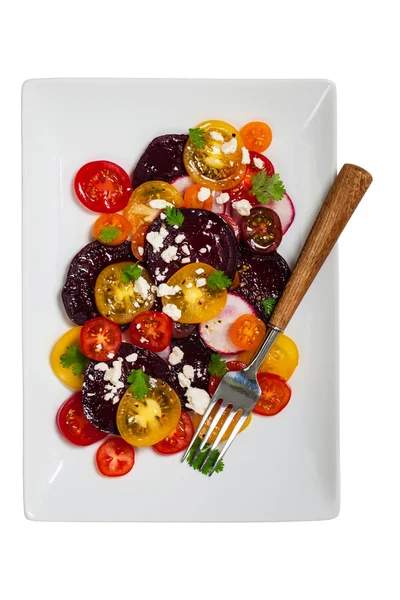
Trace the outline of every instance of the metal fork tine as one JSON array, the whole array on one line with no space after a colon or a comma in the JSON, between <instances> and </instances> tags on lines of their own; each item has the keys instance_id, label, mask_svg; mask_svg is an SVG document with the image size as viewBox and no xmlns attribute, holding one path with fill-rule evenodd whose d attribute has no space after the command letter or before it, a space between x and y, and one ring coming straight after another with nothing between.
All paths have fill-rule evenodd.
<instances>
[{"instance_id":1,"label":"metal fork tine","mask_svg":"<svg viewBox=\"0 0 400 600\"><path fill-rule=\"evenodd\" d=\"M228 403L222 401L221 405L219 405L218 409L209 426L199 446L190 463L192 465L203 449L207 442L213 430L217 425L223 413L228 406ZM199 433L201 430L198 429Z\"/></svg>"},{"instance_id":2,"label":"metal fork tine","mask_svg":"<svg viewBox=\"0 0 400 600\"><path fill-rule=\"evenodd\" d=\"M224 456L240 430L244 422L250 413L252 411L247 411L242 413L231 434L220 452L218 459L208 475L212 477L212 475L220 463L223 457Z\"/></svg>"},{"instance_id":3,"label":"metal fork tine","mask_svg":"<svg viewBox=\"0 0 400 600\"><path fill-rule=\"evenodd\" d=\"M241 410L236 411L232 408L223 425L217 435L215 440L211 446L199 469L201 472L206 464L212 453L217 447L228 428L231 424L235 417Z\"/></svg>"}]
</instances>

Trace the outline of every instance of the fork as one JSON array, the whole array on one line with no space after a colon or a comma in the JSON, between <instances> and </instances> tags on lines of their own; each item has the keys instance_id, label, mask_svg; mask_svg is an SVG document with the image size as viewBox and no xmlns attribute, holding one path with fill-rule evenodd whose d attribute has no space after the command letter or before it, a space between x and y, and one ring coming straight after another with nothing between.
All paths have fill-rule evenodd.
<instances>
[{"instance_id":1,"label":"fork","mask_svg":"<svg viewBox=\"0 0 400 600\"><path fill-rule=\"evenodd\" d=\"M192 447L215 407L218 407L204 436L190 461L192 465L206 445L223 414L227 415L214 440L204 457L199 470L203 470L212 454L216 450L228 428L234 423L231 433L220 451L218 458L207 475L212 476L247 418L259 400L261 390L257 380L258 370L277 337L283 332L297 308L371 183L373 178L367 171L355 165L345 163L337 176L326 198L307 238L291 276L270 318L266 335L260 347L248 366L240 371L226 373L219 384L181 461L186 460Z\"/></svg>"}]
</instances>

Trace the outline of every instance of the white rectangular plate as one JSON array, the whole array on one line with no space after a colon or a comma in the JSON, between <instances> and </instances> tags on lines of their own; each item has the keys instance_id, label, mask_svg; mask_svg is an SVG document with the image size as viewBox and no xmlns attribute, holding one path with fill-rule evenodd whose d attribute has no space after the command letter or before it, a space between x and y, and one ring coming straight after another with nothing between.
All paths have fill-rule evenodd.
<instances>
[{"instance_id":1,"label":"white rectangular plate","mask_svg":"<svg viewBox=\"0 0 400 600\"><path fill-rule=\"evenodd\" d=\"M24 437L24 480L26 516L35 520L88 521L268 521L326 519L335 517L339 510L338 391L338 321L337 254L334 250L286 331L298 343L301 363L290 382L294 396L283 412L272 418L254 417L250 428L238 437L226 457L224 473L208 478L180 463L180 456L161 457L149 449L137 450L135 467L128 476L111 480L98 475L94 463L95 446L81 448L65 443L56 430L55 415L59 406L71 393L52 373L48 358L55 341L71 326L62 308L60 293L70 259L87 242L95 215L83 209L73 195L72 183L79 166L94 159L106 159L119 163L129 174L146 146L155 136L165 133L183 133L205 119L224 119L239 128L252 119L268 122L275 137L267 153L283 180L296 208L296 217L279 250L292 266L336 172L336 97L334 84L324 80L59 80L30 80L23 86L23 203Z\"/></svg>"}]
</instances>

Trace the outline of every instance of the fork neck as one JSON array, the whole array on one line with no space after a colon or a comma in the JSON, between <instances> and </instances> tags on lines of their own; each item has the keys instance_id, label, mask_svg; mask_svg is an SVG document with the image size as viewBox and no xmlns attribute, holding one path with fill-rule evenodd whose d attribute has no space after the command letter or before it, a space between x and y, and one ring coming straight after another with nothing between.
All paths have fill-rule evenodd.
<instances>
[{"instance_id":1,"label":"fork neck","mask_svg":"<svg viewBox=\"0 0 400 600\"><path fill-rule=\"evenodd\" d=\"M266 335L263 342L251 361L247 367L243 371L249 379L256 379L258 371L261 365L272 346L276 339L282 331L281 329L273 325L270 325Z\"/></svg>"}]
</instances>

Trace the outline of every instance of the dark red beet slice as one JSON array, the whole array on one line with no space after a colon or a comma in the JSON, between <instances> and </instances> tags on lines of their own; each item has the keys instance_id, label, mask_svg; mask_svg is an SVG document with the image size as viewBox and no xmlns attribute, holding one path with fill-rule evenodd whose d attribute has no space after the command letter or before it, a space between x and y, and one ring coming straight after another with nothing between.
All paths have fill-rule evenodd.
<instances>
[{"instance_id":1,"label":"dark red beet slice","mask_svg":"<svg viewBox=\"0 0 400 600\"><path fill-rule=\"evenodd\" d=\"M166 277L162 281L166 281L185 264L181 260L189 258L191 262L203 262L209 264L215 268L224 271L232 280L236 270L238 251L238 245L232 229L220 216L207 210L191 209L182 209L181 211L184 215L184 221L181 227L169 226L159 216L150 226L149 231L159 231L162 225L168 230L168 235L164 240L163 249L156 253L150 243L146 243L145 252L145 261L153 278L157 281L157 274ZM161 256L163 250L170 246L177 246L177 259L169 263L165 262ZM185 234L185 239L181 242L176 244L175 239L179 234ZM189 250L189 254L184 252L185 248Z\"/></svg>"},{"instance_id":2,"label":"dark red beet slice","mask_svg":"<svg viewBox=\"0 0 400 600\"><path fill-rule=\"evenodd\" d=\"M207 370L212 353L210 349L205 346L196 330L188 336L182 339L173 339L171 342L172 349L177 346L181 349L184 354L181 362L174 366L170 366L170 370L173 382L173 386L176 392L181 399L182 409L186 411L189 410L185 405L187 401L185 394L186 388L181 387L178 378L178 373L182 372L184 365L191 365L194 369L194 378L192 382L192 387L200 388L208 391L208 387L209 375Z\"/></svg>"},{"instance_id":3,"label":"dark red beet slice","mask_svg":"<svg viewBox=\"0 0 400 600\"><path fill-rule=\"evenodd\" d=\"M188 136L179 134L168 134L157 137L152 140L139 160L133 172L132 179L134 189L145 182L155 180L161 180L170 183L180 177L187 175L183 160L183 152Z\"/></svg>"},{"instance_id":4,"label":"dark red beet slice","mask_svg":"<svg viewBox=\"0 0 400 600\"><path fill-rule=\"evenodd\" d=\"M240 276L240 286L233 293L241 297L250 303L255 309L259 317L267 324L269 318L262 307L261 300L269 298L273 298L277 299L282 293L290 274L290 268L282 256L275 252L265 255L256 254L242 245L239 252L238 268Z\"/></svg>"},{"instance_id":5,"label":"dark red beet slice","mask_svg":"<svg viewBox=\"0 0 400 600\"><path fill-rule=\"evenodd\" d=\"M122 261L136 261L131 251L131 243L127 241L120 245L113 247L104 245L97 241L90 243L80 250L71 261L65 284L62 290L62 300L68 317L77 325L83 325L86 321L100 315L96 307L94 296L94 286L98 275L103 268L110 264Z\"/></svg>"},{"instance_id":6,"label":"dark red beet slice","mask_svg":"<svg viewBox=\"0 0 400 600\"><path fill-rule=\"evenodd\" d=\"M106 386L110 386L110 382L104 381L104 371L94 369L97 361L90 361L86 370L82 391L82 402L85 415L92 424L104 432L118 434L116 423L116 415L119 402L113 403L113 399L105 400L104 396L111 391ZM130 372L135 369L143 368L149 376L161 379L176 388L175 380L163 359L149 351L131 344L122 343L119 351L112 360L107 362L108 367L112 367L115 360L122 358L121 376L119 380L124 383L124 387L119 389L115 397L120 399L128 386L126 380ZM135 353L139 356L133 363L125 359Z\"/></svg>"}]
</instances>

